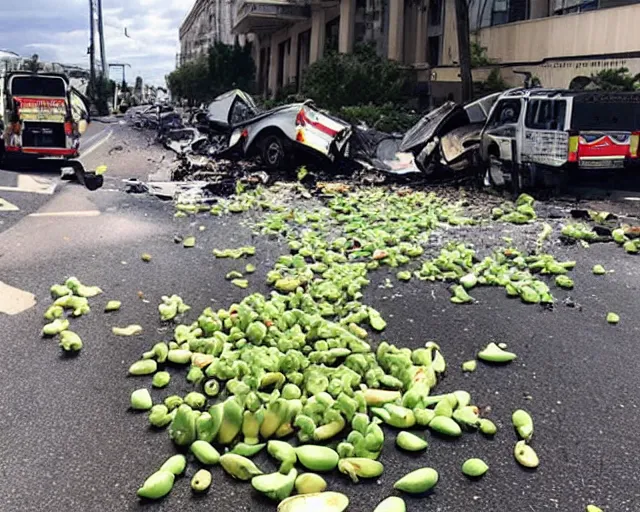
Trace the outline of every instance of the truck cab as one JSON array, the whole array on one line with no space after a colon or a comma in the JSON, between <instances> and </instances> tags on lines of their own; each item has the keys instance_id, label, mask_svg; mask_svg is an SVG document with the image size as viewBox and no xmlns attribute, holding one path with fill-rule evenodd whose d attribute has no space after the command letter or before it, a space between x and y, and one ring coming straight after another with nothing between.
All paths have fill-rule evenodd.
<instances>
[{"instance_id":1,"label":"truck cab","mask_svg":"<svg viewBox=\"0 0 640 512\"><path fill-rule=\"evenodd\" d=\"M607 173L637 165L640 161L638 146L640 134L640 93L625 93L594 91L569 91L550 89L515 89L503 93L493 107L481 134L480 157L486 171L486 179L495 186L509 183L515 188L555 185L563 180L569 172L587 172L597 169Z\"/></svg>"},{"instance_id":2,"label":"truck cab","mask_svg":"<svg viewBox=\"0 0 640 512\"><path fill-rule=\"evenodd\" d=\"M54 73L37 73L25 71L13 71L0 74L0 157L11 155L30 155L34 157L54 157L70 159L78 157L79 139L89 119L87 102L70 87L68 79L65 75Z\"/></svg>"}]
</instances>

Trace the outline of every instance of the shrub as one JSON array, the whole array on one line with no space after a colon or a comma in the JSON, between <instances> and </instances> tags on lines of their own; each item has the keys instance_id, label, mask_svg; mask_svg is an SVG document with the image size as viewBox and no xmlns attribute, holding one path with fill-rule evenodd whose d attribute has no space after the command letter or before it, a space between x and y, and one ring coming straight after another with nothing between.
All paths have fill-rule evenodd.
<instances>
[{"instance_id":1,"label":"shrub","mask_svg":"<svg viewBox=\"0 0 640 512\"><path fill-rule=\"evenodd\" d=\"M306 71L302 86L302 93L324 108L337 109L345 105L383 105L390 102L401 102L405 96L405 90L410 81L408 72L394 62L378 56L373 45L358 45L353 54L343 54L331 53L313 64Z\"/></svg>"},{"instance_id":2,"label":"shrub","mask_svg":"<svg viewBox=\"0 0 640 512\"><path fill-rule=\"evenodd\" d=\"M381 106L372 105L352 106L343 107L336 111L335 115L344 120L353 124L365 123L368 127L389 133L396 132L405 132L411 127L416 124L420 117L416 112L400 109L391 102Z\"/></svg>"}]
</instances>

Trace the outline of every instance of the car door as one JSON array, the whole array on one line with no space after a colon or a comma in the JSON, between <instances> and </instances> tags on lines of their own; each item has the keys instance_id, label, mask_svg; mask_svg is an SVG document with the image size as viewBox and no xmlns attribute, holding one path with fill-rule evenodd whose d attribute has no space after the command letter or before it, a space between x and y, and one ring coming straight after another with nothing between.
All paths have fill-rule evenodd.
<instances>
[{"instance_id":1,"label":"car door","mask_svg":"<svg viewBox=\"0 0 640 512\"><path fill-rule=\"evenodd\" d=\"M73 121L78 125L78 131L81 135L86 131L87 125L90 121L90 108L88 99L73 87L71 87L69 91L71 110Z\"/></svg>"},{"instance_id":2,"label":"car door","mask_svg":"<svg viewBox=\"0 0 640 512\"><path fill-rule=\"evenodd\" d=\"M523 100L520 98L503 98L497 102L484 128L482 137L483 143L483 147L487 157L493 155L497 157L504 162L511 162L518 155L512 155L512 141L516 139L518 130L518 126L522 114Z\"/></svg>"}]
</instances>

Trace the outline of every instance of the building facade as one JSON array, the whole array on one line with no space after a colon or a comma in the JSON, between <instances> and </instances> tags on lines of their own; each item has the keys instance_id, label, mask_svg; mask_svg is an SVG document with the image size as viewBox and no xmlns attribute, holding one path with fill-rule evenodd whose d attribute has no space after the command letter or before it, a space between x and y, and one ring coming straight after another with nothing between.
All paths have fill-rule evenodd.
<instances>
[{"instance_id":1,"label":"building facade","mask_svg":"<svg viewBox=\"0 0 640 512\"><path fill-rule=\"evenodd\" d=\"M294 91L299 87L306 68L329 51L349 52L360 42L373 42L380 54L415 69L418 81L436 97L457 97L459 93L458 50L454 0L236 0L233 33L238 34L253 34L253 49L259 89L263 94L272 95L283 88ZM469 10L473 41L486 48L486 54L499 69L504 80L511 85L522 85L523 76L515 71L526 71L539 78L545 87L568 87L575 77L590 75L604 69L627 67L634 73L640 73L640 0L469 0ZM474 80L484 80L492 69L488 67L474 70Z\"/></svg>"},{"instance_id":2,"label":"building facade","mask_svg":"<svg viewBox=\"0 0 640 512\"><path fill-rule=\"evenodd\" d=\"M194 60L207 53L209 47L216 42L222 42L226 44L232 44L235 39L233 28L235 21L236 8L237 0L197 0L192 9L186 17L179 29L180 51L176 60L177 66Z\"/></svg>"}]
</instances>

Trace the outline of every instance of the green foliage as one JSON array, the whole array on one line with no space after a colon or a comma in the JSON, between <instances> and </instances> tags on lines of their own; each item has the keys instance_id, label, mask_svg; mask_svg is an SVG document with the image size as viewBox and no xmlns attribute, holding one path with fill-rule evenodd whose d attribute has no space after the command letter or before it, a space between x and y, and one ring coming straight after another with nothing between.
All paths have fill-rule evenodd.
<instances>
[{"instance_id":1,"label":"green foliage","mask_svg":"<svg viewBox=\"0 0 640 512\"><path fill-rule=\"evenodd\" d=\"M340 108L335 115L353 124L357 124L363 122L372 128L387 132L405 132L414 125L416 124L420 117L416 112L401 109L396 105L392 103L387 103L381 106L377 106L372 104L357 106L349 106Z\"/></svg>"},{"instance_id":2,"label":"green foliage","mask_svg":"<svg viewBox=\"0 0 640 512\"><path fill-rule=\"evenodd\" d=\"M213 97L217 96L231 89L240 89L250 93L253 89L256 69L255 64L251 56L251 45L240 46L237 42L233 45L227 45L218 41L209 49L208 62L210 87Z\"/></svg>"},{"instance_id":3,"label":"green foliage","mask_svg":"<svg viewBox=\"0 0 640 512\"><path fill-rule=\"evenodd\" d=\"M508 84L502 78L499 68L494 67L488 76L486 81L482 82L474 82L474 94L478 97L505 90L509 88Z\"/></svg>"},{"instance_id":4,"label":"green foliage","mask_svg":"<svg viewBox=\"0 0 640 512\"><path fill-rule=\"evenodd\" d=\"M640 90L640 73L634 76L629 73L629 69L625 67L621 67L617 69L608 69L602 70L596 74L592 74L591 79L596 88L608 91L635 91Z\"/></svg>"},{"instance_id":5,"label":"green foliage","mask_svg":"<svg viewBox=\"0 0 640 512\"><path fill-rule=\"evenodd\" d=\"M476 41L472 41L470 51L471 49L471 67L474 68L488 66L494 64L494 60L488 57L487 48L482 46Z\"/></svg>"},{"instance_id":6,"label":"green foliage","mask_svg":"<svg viewBox=\"0 0 640 512\"><path fill-rule=\"evenodd\" d=\"M255 65L251 56L251 45L240 46L239 44L229 45L218 42L213 45L206 56L202 56L195 60L184 64L166 77L168 87L174 97L187 99L190 104L206 102L231 89L238 88L248 92L252 91L255 75Z\"/></svg>"},{"instance_id":7,"label":"green foliage","mask_svg":"<svg viewBox=\"0 0 640 512\"><path fill-rule=\"evenodd\" d=\"M409 73L396 63L378 56L373 45L359 45L352 54L343 54L331 53L310 66L306 72L302 86L302 91L304 95L314 100L317 104L330 109L337 109L345 105L383 105L390 102L400 102L404 97L409 78Z\"/></svg>"},{"instance_id":8,"label":"green foliage","mask_svg":"<svg viewBox=\"0 0 640 512\"><path fill-rule=\"evenodd\" d=\"M187 99L190 105L206 101L211 98L208 81L209 73L207 58L203 56L193 61L185 63L166 77L168 87L174 97Z\"/></svg>"}]
</instances>

